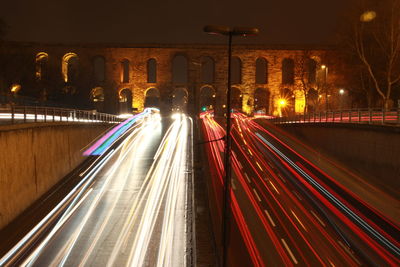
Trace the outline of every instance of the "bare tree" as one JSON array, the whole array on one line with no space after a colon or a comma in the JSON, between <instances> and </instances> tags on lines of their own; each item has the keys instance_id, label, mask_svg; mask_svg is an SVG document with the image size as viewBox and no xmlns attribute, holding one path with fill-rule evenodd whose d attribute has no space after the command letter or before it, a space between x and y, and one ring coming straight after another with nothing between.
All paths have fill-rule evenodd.
<instances>
[{"instance_id":1,"label":"bare tree","mask_svg":"<svg viewBox=\"0 0 400 267\"><path fill-rule=\"evenodd\" d=\"M349 36L348 43L359 59L362 63L373 84L374 88L382 100L382 104L385 109L389 108L391 104L391 97L392 91L396 84L400 82L400 0L356 0L356 4L351 17L352 32Z\"/></svg>"},{"instance_id":2,"label":"bare tree","mask_svg":"<svg viewBox=\"0 0 400 267\"><path fill-rule=\"evenodd\" d=\"M300 56L296 65L296 72L300 82L300 87L299 87L302 92L304 96L305 101L304 106L304 111L303 109L304 114L308 112L308 108L310 103L310 93L316 83L316 62L311 58L311 54L309 50L303 50Z\"/></svg>"}]
</instances>

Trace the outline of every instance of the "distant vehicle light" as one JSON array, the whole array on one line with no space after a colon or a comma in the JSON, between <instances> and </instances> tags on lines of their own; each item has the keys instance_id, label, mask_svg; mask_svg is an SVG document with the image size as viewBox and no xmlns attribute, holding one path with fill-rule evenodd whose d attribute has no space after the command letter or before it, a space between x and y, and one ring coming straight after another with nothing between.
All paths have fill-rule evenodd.
<instances>
[{"instance_id":1,"label":"distant vehicle light","mask_svg":"<svg viewBox=\"0 0 400 267\"><path fill-rule=\"evenodd\" d=\"M179 119L180 119L181 115L180 113L176 113L172 114L171 118L176 120Z\"/></svg>"},{"instance_id":2,"label":"distant vehicle light","mask_svg":"<svg viewBox=\"0 0 400 267\"><path fill-rule=\"evenodd\" d=\"M125 119L130 118L128 117L134 116L132 114L128 113L122 113L124 114L120 114L119 113L118 118Z\"/></svg>"}]
</instances>

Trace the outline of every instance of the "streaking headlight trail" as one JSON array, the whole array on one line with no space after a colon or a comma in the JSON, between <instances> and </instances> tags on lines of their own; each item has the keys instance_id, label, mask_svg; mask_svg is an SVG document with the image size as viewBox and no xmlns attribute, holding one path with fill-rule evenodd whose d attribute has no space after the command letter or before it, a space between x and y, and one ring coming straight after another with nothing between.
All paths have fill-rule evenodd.
<instances>
[{"instance_id":1,"label":"streaking headlight trail","mask_svg":"<svg viewBox=\"0 0 400 267\"><path fill-rule=\"evenodd\" d=\"M115 141L127 131L139 120L152 115L156 114L159 116L157 109L151 108L147 108L143 112L136 115L132 116L116 126L108 132L102 137L98 140L82 154L86 156L93 155L100 155L104 153Z\"/></svg>"}]
</instances>

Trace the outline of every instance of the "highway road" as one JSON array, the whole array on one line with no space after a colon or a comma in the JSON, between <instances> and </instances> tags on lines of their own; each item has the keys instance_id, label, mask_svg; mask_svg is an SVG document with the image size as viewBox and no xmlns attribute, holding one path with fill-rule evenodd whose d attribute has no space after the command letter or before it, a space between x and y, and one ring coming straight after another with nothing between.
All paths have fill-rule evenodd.
<instances>
[{"instance_id":1,"label":"highway road","mask_svg":"<svg viewBox=\"0 0 400 267\"><path fill-rule=\"evenodd\" d=\"M271 132L257 124L250 118L235 112L233 116L231 165L233 170L231 182L231 223L230 240L240 241L248 253L244 253L237 244L230 243L228 253L229 266L240 266L250 263L255 266L291 266L295 265L306 266L356 266L360 265L395 266L400 264L399 227L367 204L297 152L295 147L290 147ZM223 185L224 168L223 164L224 141L208 142L207 149L209 163L212 167L211 196L217 204L217 211L221 210L222 205L220 193ZM224 136L224 130L213 118L211 113L202 114L204 137L209 140L217 140ZM216 217L221 219L221 213Z\"/></svg>"},{"instance_id":2,"label":"highway road","mask_svg":"<svg viewBox=\"0 0 400 267\"><path fill-rule=\"evenodd\" d=\"M190 207L188 196L192 165L192 120L183 114L176 114L173 119L161 119L158 112L148 112L128 120L99 143L88 149L87 154L98 159L89 168L81 173L82 182L69 202L51 223L43 220L39 228L47 227L46 234L39 239L36 244L27 246L22 241L0 261L0 266L10 264L10 259L18 250L25 249L24 255L19 255L16 262L23 266L186 266L190 261L189 234L188 207ZM28 239L35 237L35 228L28 235Z\"/></svg>"}]
</instances>

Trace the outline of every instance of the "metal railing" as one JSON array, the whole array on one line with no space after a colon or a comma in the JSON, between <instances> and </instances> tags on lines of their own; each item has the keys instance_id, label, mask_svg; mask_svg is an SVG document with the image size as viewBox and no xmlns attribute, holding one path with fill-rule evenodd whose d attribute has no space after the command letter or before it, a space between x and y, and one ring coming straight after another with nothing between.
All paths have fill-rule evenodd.
<instances>
[{"instance_id":1,"label":"metal railing","mask_svg":"<svg viewBox=\"0 0 400 267\"><path fill-rule=\"evenodd\" d=\"M270 120L276 124L287 123L346 123L381 124L400 125L400 108L398 109L387 110L379 109L365 109L349 110L329 111L309 113L302 115L297 115L285 117L276 117Z\"/></svg>"},{"instance_id":2,"label":"metal railing","mask_svg":"<svg viewBox=\"0 0 400 267\"><path fill-rule=\"evenodd\" d=\"M88 122L95 123L102 122L113 123L121 121L118 116L110 114L102 113L96 111L90 110L82 110L61 108L51 107L29 106L17 106L9 105L4 107L0 107L0 124L14 124L19 123L42 122Z\"/></svg>"}]
</instances>

